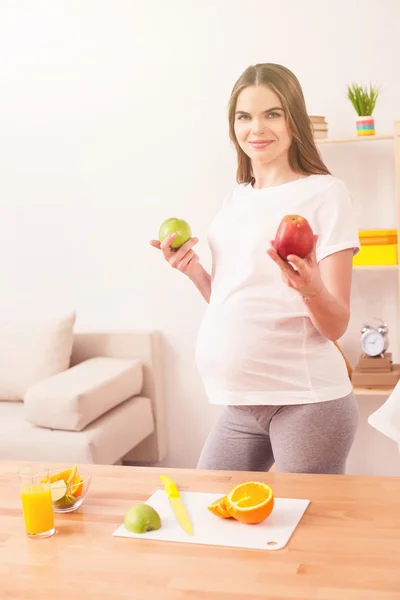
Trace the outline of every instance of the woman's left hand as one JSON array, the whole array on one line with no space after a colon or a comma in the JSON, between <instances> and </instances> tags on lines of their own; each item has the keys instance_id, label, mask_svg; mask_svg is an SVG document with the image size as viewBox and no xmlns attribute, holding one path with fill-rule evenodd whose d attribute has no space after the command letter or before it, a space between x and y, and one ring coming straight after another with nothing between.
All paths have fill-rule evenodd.
<instances>
[{"instance_id":1,"label":"woman's left hand","mask_svg":"<svg viewBox=\"0 0 400 600\"><path fill-rule=\"evenodd\" d=\"M271 242L271 248L267 250L267 253L274 262L278 265L281 270L283 280L289 287L295 289L303 297L310 298L320 293L324 287L316 257L316 248L318 236L314 234L314 243L312 252L307 258L303 259L294 255L289 255L286 261L281 258Z\"/></svg>"}]
</instances>

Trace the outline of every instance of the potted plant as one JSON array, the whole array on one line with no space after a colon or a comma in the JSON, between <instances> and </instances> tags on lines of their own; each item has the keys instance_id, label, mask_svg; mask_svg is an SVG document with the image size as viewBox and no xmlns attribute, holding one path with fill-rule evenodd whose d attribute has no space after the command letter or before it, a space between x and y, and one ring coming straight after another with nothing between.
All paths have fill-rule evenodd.
<instances>
[{"instance_id":1,"label":"potted plant","mask_svg":"<svg viewBox=\"0 0 400 600\"><path fill-rule=\"evenodd\" d=\"M379 88L370 84L368 88L366 85L353 83L352 85L347 85L347 97L352 104L358 116L356 122L357 135L375 135L375 122L373 114L379 95Z\"/></svg>"}]
</instances>

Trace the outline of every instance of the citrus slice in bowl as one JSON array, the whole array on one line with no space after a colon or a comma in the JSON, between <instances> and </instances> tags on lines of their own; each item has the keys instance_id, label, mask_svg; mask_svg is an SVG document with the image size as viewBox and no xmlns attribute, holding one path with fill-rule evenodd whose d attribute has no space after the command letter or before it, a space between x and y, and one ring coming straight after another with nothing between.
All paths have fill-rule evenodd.
<instances>
[{"instance_id":1,"label":"citrus slice in bowl","mask_svg":"<svg viewBox=\"0 0 400 600\"><path fill-rule=\"evenodd\" d=\"M66 483L68 484L72 482L74 479L77 473L77 467L76 465L69 471L71 471L68 478L66 479Z\"/></svg>"},{"instance_id":2,"label":"citrus slice in bowl","mask_svg":"<svg viewBox=\"0 0 400 600\"><path fill-rule=\"evenodd\" d=\"M77 497L82 495L83 481L82 477L81 476L77 474L72 480L69 484L70 494L76 497Z\"/></svg>"},{"instance_id":3,"label":"citrus slice in bowl","mask_svg":"<svg viewBox=\"0 0 400 600\"><path fill-rule=\"evenodd\" d=\"M77 472L77 467L76 465L71 468L69 468L63 471L52 474L49 478L46 474L46 476L42 481L42 483L46 483L49 479L51 485L51 483L63 480L64 481L68 484L69 483L74 479Z\"/></svg>"},{"instance_id":4,"label":"citrus slice in bowl","mask_svg":"<svg viewBox=\"0 0 400 600\"><path fill-rule=\"evenodd\" d=\"M226 498L226 509L229 514L237 520L247 524L258 524L265 520L272 512L274 505L274 494L272 488L266 484L261 482L256 482L250 481L235 486L229 493Z\"/></svg>"},{"instance_id":5,"label":"citrus slice in bowl","mask_svg":"<svg viewBox=\"0 0 400 600\"><path fill-rule=\"evenodd\" d=\"M51 483L50 484L51 497L53 502L57 502L63 498L64 498L67 492L68 487L66 483L62 478L61 480L55 481Z\"/></svg>"},{"instance_id":6,"label":"citrus slice in bowl","mask_svg":"<svg viewBox=\"0 0 400 600\"><path fill-rule=\"evenodd\" d=\"M227 496L223 496L215 501L207 507L210 512L211 512L215 515L222 518L231 518L231 516L227 510L226 502L227 500Z\"/></svg>"}]
</instances>

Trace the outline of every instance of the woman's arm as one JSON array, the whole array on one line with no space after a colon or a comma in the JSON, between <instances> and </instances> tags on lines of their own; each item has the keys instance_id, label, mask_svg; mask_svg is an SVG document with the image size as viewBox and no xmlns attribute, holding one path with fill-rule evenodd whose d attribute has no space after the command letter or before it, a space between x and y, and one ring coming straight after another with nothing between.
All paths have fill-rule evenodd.
<instances>
[{"instance_id":1,"label":"woman's arm","mask_svg":"<svg viewBox=\"0 0 400 600\"><path fill-rule=\"evenodd\" d=\"M198 238L191 238L176 251L171 248L171 242L176 238L176 233L172 233L164 239L162 243L158 240L151 240L149 244L161 251L165 259L171 266L186 275L195 285L202 295L205 300L209 302L211 294L211 276L205 270L199 262L199 258L193 249L194 245L198 242Z\"/></svg>"},{"instance_id":2,"label":"woman's arm","mask_svg":"<svg viewBox=\"0 0 400 600\"><path fill-rule=\"evenodd\" d=\"M189 275L188 275L190 279L195 285L207 303L209 303L211 294L211 277L203 267L198 263L195 270Z\"/></svg>"},{"instance_id":3,"label":"woman's arm","mask_svg":"<svg viewBox=\"0 0 400 600\"><path fill-rule=\"evenodd\" d=\"M350 295L352 275L352 267L353 249L347 249L328 256L318 263L316 257L316 243L319 236L315 236L313 252L308 258L302 259L296 256L288 256L286 262L279 256L273 246L266 252L277 263L281 270L283 278L288 286L298 291L302 297L314 325L322 335L333 341L337 340L347 331L350 315Z\"/></svg>"},{"instance_id":4,"label":"woman's arm","mask_svg":"<svg viewBox=\"0 0 400 600\"><path fill-rule=\"evenodd\" d=\"M350 297L352 274L353 249L347 249L328 256L319 263L320 279L320 291L302 293L303 299L315 327L325 336L333 341L343 336L347 329L350 317Z\"/></svg>"}]
</instances>

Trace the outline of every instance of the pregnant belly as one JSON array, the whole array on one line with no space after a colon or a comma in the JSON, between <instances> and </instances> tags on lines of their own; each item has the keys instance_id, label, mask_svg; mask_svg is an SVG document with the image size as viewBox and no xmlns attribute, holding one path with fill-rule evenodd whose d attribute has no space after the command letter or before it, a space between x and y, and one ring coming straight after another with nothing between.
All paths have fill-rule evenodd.
<instances>
[{"instance_id":1,"label":"pregnant belly","mask_svg":"<svg viewBox=\"0 0 400 600\"><path fill-rule=\"evenodd\" d=\"M309 385L305 367L304 346L305 325L303 317L277 320L275 316L268 315L255 311L250 314L241 315L239 311L226 311L223 306L209 307L199 331L196 346L196 364L206 386L234 391L293 390L305 389Z\"/></svg>"}]
</instances>

